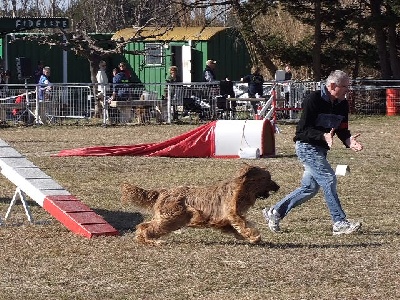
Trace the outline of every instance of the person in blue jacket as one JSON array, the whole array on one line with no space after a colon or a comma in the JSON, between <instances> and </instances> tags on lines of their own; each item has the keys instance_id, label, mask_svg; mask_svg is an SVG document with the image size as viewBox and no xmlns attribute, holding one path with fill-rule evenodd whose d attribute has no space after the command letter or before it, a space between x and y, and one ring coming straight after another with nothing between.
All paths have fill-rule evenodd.
<instances>
[{"instance_id":1,"label":"person in blue jacket","mask_svg":"<svg viewBox=\"0 0 400 300\"><path fill-rule=\"evenodd\" d=\"M39 79L38 83L37 88L39 103L36 108L35 115L37 118L36 122L42 124L47 122L47 115L51 115L55 113L54 111L54 107L51 96L52 94L52 88L50 80L51 69L48 65L43 68L43 72Z\"/></svg>"},{"instance_id":2,"label":"person in blue jacket","mask_svg":"<svg viewBox=\"0 0 400 300\"><path fill-rule=\"evenodd\" d=\"M127 85L125 73L118 68L114 68L113 71L113 93L111 99L112 100L123 101L128 100L128 83Z\"/></svg>"},{"instance_id":3,"label":"person in blue jacket","mask_svg":"<svg viewBox=\"0 0 400 300\"><path fill-rule=\"evenodd\" d=\"M332 219L334 235L347 234L353 233L361 227L361 223L349 221L341 205L337 192L337 179L335 173L327 159L327 153L332 147L335 134L345 146L357 152L364 148L356 139L359 135L351 135L348 125L349 106L345 96L349 90L350 79L344 71L336 70L329 75L324 86L319 90L312 93L304 100L302 114L297 125L294 139L296 154L304 167L303 177L301 181L301 186L285 197L272 207L263 209L263 214L271 231L276 232L280 230L280 221L294 208L308 201L316 195L320 187L323 189L325 200Z\"/></svg>"},{"instance_id":4,"label":"person in blue jacket","mask_svg":"<svg viewBox=\"0 0 400 300\"><path fill-rule=\"evenodd\" d=\"M50 76L51 71L50 67L46 66L43 69L42 75L40 77L38 82L39 88L39 93L38 97L40 102L42 102L44 100L48 100L50 96L51 87Z\"/></svg>"}]
</instances>

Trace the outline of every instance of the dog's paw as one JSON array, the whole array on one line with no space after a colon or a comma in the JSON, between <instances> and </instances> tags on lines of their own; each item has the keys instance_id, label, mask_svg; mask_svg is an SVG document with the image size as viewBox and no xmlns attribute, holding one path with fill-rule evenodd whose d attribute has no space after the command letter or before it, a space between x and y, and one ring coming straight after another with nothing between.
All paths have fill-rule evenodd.
<instances>
[{"instance_id":1,"label":"dog's paw","mask_svg":"<svg viewBox=\"0 0 400 300\"><path fill-rule=\"evenodd\" d=\"M257 243L261 241L261 235L257 228L251 227L249 229L249 239L248 237L249 242L253 244Z\"/></svg>"},{"instance_id":2,"label":"dog's paw","mask_svg":"<svg viewBox=\"0 0 400 300\"><path fill-rule=\"evenodd\" d=\"M249 238L249 242L252 244L256 244L260 242L261 240L261 235L257 235L259 236L252 236Z\"/></svg>"},{"instance_id":3,"label":"dog's paw","mask_svg":"<svg viewBox=\"0 0 400 300\"><path fill-rule=\"evenodd\" d=\"M181 228L174 231L172 232L175 234L181 234L188 230L188 228L184 227Z\"/></svg>"}]
</instances>

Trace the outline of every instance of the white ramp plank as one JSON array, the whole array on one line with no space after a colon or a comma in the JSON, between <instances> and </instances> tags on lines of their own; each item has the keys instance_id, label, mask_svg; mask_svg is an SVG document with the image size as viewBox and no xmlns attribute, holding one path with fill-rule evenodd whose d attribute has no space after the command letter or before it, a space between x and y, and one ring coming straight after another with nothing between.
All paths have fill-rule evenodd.
<instances>
[{"instance_id":1,"label":"white ramp plank","mask_svg":"<svg viewBox=\"0 0 400 300\"><path fill-rule=\"evenodd\" d=\"M17 192L21 191L37 203L73 232L89 238L102 235L119 235L118 231L105 221L102 217L98 215L72 195L60 185L17 151L0 139L0 163L1 173L10 181L17 186ZM21 196L22 203L25 203ZM28 218L31 218L29 213Z\"/></svg>"}]
</instances>

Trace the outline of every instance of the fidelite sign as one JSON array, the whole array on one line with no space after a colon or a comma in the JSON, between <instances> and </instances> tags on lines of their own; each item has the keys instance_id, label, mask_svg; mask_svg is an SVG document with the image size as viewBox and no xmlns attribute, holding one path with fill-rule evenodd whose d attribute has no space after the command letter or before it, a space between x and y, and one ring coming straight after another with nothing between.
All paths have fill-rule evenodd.
<instances>
[{"instance_id":1,"label":"fidelite sign","mask_svg":"<svg viewBox=\"0 0 400 300\"><path fill-rule=\"evenodd\" d=\"M64 29L69 27L69 20L65 18L16 18L15 21L15 29L21 30L22 29L44 28L64 28Z\"/></svg>"},{"instance_id":2,"label":"fidelite sign","mask_svg":"<svg viewBox=\"0 0 400 300\"><path fill-rule=\"evenodd\" d=\"M69 18L10 18L4 17L6 18L0 18L0 32L13 32L32 29L58 28L64 29L69 28Z\"/></svg>"}]
</instances>

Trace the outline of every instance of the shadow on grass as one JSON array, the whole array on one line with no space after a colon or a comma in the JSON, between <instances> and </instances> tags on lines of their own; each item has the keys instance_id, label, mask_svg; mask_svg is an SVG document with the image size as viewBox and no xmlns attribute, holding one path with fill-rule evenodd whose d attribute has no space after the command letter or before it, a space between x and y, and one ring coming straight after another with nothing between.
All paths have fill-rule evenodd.
<instances>
[{"instance_id":1,"label":"shadow on grass","mask_svg":"<svg viewBox=\"0 0 400 300\"><path fill-rule=\"evenodd\" d=\"M225 245L230 246L235 246L244 245L248 247L275 249L325 249L356 248L368 248L373 247L377 248L383 246L384 243L372 242L352 242L346 243L342 240L330 243L313 244L307 243L274 243L266 241L262 241L257 244L251 244L245 241L233 239L228 241L223 239L207 240L199 238L195 242L191 236L188 240L176 239L171 240L167 243L182 244L191 244L195 243L207 246ZM112 211L101 209L94 209L95 212L100 215L111 225L120 232L121 235L127 232L135 230L136 225L137 225L144 221L144 217L141 213L135 212ZM390 232L367 232L363 231L362 235L375 235L380 234L384 235L391 234L399 235L399 233Z\"/></svg>"},{"instance_id":2,"label":"shadow on grass","mask_svg":"<svg viewBox=\"0 0 400 300\"><path fill-rule=\"evenodd\" d=\"M8 197L6 198L0 198L0 203L3 204L9 204L11 202L12 198L11 196L10 198Z\"/></svg>"},{"instance_id":3,"label":"shadow on grass","mask_svg":"<svg viewBox=\"0 0 400 300\"><path fill-rule=\"evenodd\" d=\"M298 249L296 248L303 249L328 249L351 248L357 248L364 247L362 248L371 247L379 247L383 246L383 243L378 243L374 242L368 243L363 242L357 243L341 244L337 243L327 244L313 244L291 243L284 243L276 244L268 242L263 242L258 245L258 246L277 249Z\"/></svg>"},{"instance_id":4,"label":"shadow on grass","mask_svg":"<svg viewBox=\"0 0 400 300\"><path fill-rule=\"evenodd\" d=\"M275 158L297 158L297 155L295 154L278 154L273 157Z\"/></svg>"},{"instance_id":5,"label":"shadow on grass","mask_svg":"<svg viewBox=\"0 0 400 300\"><path fill-rule=\"evenodd\" d=\"M112 211L101 209L93 209L93 211L101 216L111 225L121 233L121 234L127 231L135 230L136 225L143 222L144 218L142 214L138 213L127 212L121 211ZM0 198L0 204L10 205L12 198ZM12 211L16 210L20 211L20 205L22 208L22 203L19 198L18 198L14 205L15 206ZM27 200L28 207L36 207L40 205L34 201ZM50 222L48 221L41 222L36 220L32 223L37 224L47 224ZM25 224L27 222L20 221L15 224L18 226ZM14 223L10 225L15 225Z\"/></svg>"},{"instance_id":6,"label":"shadow on grass","mask_svg":"<svg viewBox=\"0 0 400 300\"><path fill-rule=\"evenodd\" d=\"M366 231L361 232L365 235L374 236L386 236L391 235L396 236L400 236L400 232L396 231Z\"/></svg>"},{"instance_id":7,"label":"shadow on grass","mask_svg":"<svg viewBox=\"0 0 400 300\"><path fill-rule=\"evenodd\" d=\"M177 240L172 241L169 243L182 244L190 244L197 243L202 245L211 246L221 245L232 246L237 246L244 245L247 247L261 248L276 249L329 249L352 248L357 248L364 247L362 248L373 247L379 247L383 246L383 243L362 243L364 242L357 243L341 244L337 243L327 244L314 244L292 243L275 243L263 241L257 244L251 244L244 241L236 240L229 241L223 240L219 240L212 241L208 240L206 241L200 239L195 242L191 239L187 241Z\"/></svg>"},{"instance_id":8,"label":"shadow on grass","mask_svg":"<svg viewBox=\"0 0 400 300\"><path fill-rule=\"evenodd\" d=\"M106 210L100 209L93 209L96 213L102 216L105 220L122 234L125 232L135 230L136 225L143 222L144 218L142 214L135 212L113 211Z\"/></svg>"}]
</instances>

